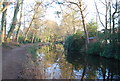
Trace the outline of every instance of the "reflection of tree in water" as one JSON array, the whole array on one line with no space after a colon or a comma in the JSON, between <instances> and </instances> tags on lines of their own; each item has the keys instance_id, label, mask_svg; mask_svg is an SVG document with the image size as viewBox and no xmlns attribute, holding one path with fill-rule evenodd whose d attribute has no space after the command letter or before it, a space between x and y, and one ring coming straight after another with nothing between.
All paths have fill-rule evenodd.
<instances>
[{"instance_id":1,"label":"reflection of tree in water","mask_svg":"<svg viewBox=\"0 0 120 81\"><path fill-rule=\"evenodd\" d=\"M47 61L51 63L49 64L54 64L52 63L56 62L56 60L60 57L61 53L62 52L57 50L63 50L59 48L61 48L61 46L60 45L56 46L57 45L52 45L48 46L41 47L43 48L41 49L43 52L45 56L44 58L46 61L47 64Z\"/></svg>"},{"instance_id":2,"label":"reflection of tree in water","mask_svg":"<svg viewBox=\"0 0 120 81\"><path fill-rule=\"evenodd\" d=\"M65 59L65 57L63 53L63 49L64 50L62 45L56 44L57 45L54 44L49 46L44 46L40 49L38 50L42 53L43 52L45 56L44 57L44 68L53 67L51 65L55 63L57 63L58 66L59 64L60 72L61 72L59 76L61 77L59 78L66 78L64 79L68 78L69 79L74 78L73 71L73 69L72 64L68 63Z\"/></svg>"},{"instance_id":3,"label":"reflection of tree in water","mask_svg":"<svg viewBox=\"0 0 120 81\"><path fill-rule=\"evenodd\" d=\"M119 62L115 60L114 61L103 58L97 57L98 56L93 56L85 55L85 54L83 55L76 52L73 52L69 53L69 51L66 55L66 58L68 62L72 64L75 68L76 70L80 70L82 68L84 73L81 73L84 75L81 75L85 77L83 78L91 79L95 79L96 76L99 80L99 78L108 79L113 79L118 78L119 75L120 77L120 69L119 71L120 66L120 62Z\"/></svg>"},{"instance_id":4,"label":"reflection of tree in water","mask_svg":"<svg viewBox=\"0 0 120 81\"><path fill-rule=\"evenodd\" d=\"M114 79L115 77L117 78L120 74L120 69L119 71L120 66L120 62L113 60L113 62L110 58L110 60L103 58L102 58L95 56L88 55L82 54L75 52L69 52L64 54L64 50L62 45L56 44L57 45L53 44L55 45L44 46L39 49L39 52L44 54L44 57L42 61L42 66L43 64L44 69L51 68L54 66L54 71L52 72L51 70L51 75L49 76L54 75L52 76L56 77L56 74L57 72L59 77L56 78L67 79L75 79L77 76L77 79L85 78L86 79L108 79L106 78L110 79ZM59 71L57 70L55 69L59 69ZM43 72L46 73L46 71ZM76 74L79 73L79 75ZM45 77L48 78L48 76Z\"/></svg>"},{"instance_id":5,"label":"reflection of tree in water","mask_svg":"<svg viewBox=\"0 0 120 81\"><path fill-rule=\"evenodd\" d=\"M63 56L60 61L60 65L61 73L61 78L70 79L74 79L73 67L72 64L68 63L64 58L64 56Z\"/></svg>"}]
</instances>

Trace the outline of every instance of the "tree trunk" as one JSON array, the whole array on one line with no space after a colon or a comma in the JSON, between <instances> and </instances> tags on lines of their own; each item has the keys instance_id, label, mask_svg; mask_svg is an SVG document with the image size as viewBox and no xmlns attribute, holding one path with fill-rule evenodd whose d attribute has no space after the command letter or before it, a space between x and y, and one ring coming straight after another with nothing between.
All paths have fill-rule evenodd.
<instances>
[{"instance_id":1,"label":"tree trunk","mask_svg":"<svg viewBox=\"0 0 120 81\"><path fill-rule=\"evenodd\" d=\"M111 2L109 2L110 9L109 10L110 22L109 21L110 29L110 44L111 42L111 30L112 32L111 22L112 18L111 17Z\"/></svg>"},{"instance_id":2,"label":"tree trunk","mask_svg":"<svg viewBox=\"0 0 120 81\"><path fill-rule=\"evenodd\" d=\"M17 15L19 11L19 7L21 2L21 0L18 0L17 3L14 13L14 14L11 26L10 25L10 30L8 32L7 38L8 40L11 36L15 28L17 19Z\"/></svg>"},{"instance_id":3,"label":"tree trunk","mask_svg":"<svg viewBox=\"0 0 120 81\"><path fill-rule=\"evenodd\" d=\"M84 30L86 41L86 49L87 49L89 42L89 38L88 33L85 22L85 18L83 13L82 4L82 0L80 0L79 3L71 2L69 3L74 4L79 8L81 14L82 20L82 22Z\"/></svg>"},{"instance_id":4,"label":"tree trunk","mask_svg":"<svg viewBox=\"0 0 120 81\"><path fill-rule=\"evenodd\" d=\"M86 38L86 49L89 43L89 39L88 32L86 27L84 15L82 9L82 1L78 3L80 3L80 10L82 18L82 22L85 34Z\"/></svg>"},{"instance_id":5,"label":"tree trunk","mask_svg":"<svg viewBox=\"0 0 120 81\"><path fill-rule=\"evenodd\" d=\"M7 10L5 10L2 14L2 16L1 26L2 36L2 42L5 42L6 34L6 14ZM3 3L3 8L7 5Z\"/></svg>"},{"instance_id":6,"label":"tree trunk","mask_svg":"<svg viewBox=\"0 0 120 81\"><path fill-rule=\"evenodd\" d=\"M84 81L84 78L86 70L86 66L84 66L82 75L81 80L82 81Z\"/></svg>"},{"instance_id":7,"label":"tree trunk","mask_svg":"<svg viewBox=\"0 0 120 81\"><path fill-rule=\"evenodd\" d=\"M108 39L107 32L107 23L108 25L107 20L107 14L108 10L107 1L106 3L106 8L105 21L105 44L107 44L107 37Z\"/></svg>"},{"instance_id":8,"label":"tree trunk","mask_svg":"<svg viewBox=\"0 0 120 81\"><path fill-rule=\"evenodd\" d=\"M115 52L115 42L116 40L114 34L115 36L115 17L114 17L117 12L117 0L116 1L116 2L115 6L116 4L115 11L112 15L113 28L112 32L113 30L112 42L112 47L113 45L112 49L112 52Z\"/></svg>"},{"instance_id":9,"label":"tree trunk","mask_svg":"<svg viewBox=\"0 0 120 81\"><path fill-rule=\"evenodd\" d=\"M26 33L25 31L25 36L24 40L28 39L27 38L27 35L29 31L31 26L34 19L35 13L30 23L29 28L28 26Z\"/></svg>"},{"instance_id":10,"label":"tree trunk","mask_svg":"<svg viewBox=\"0 0 120 81\"><path fill-rule=\"evenodd\" d=\"M22 13L23 6L23 2L22 0L21 9L19 22L18 29L16 33L16 36L15 39L16 37L15 41L18 41L18 36L21 25Z\"/></svg>"},{"instance_id":11,"label":"tree trunk","mask_svg":"<svg viewBox=\"0 0 120 81\"><path fill-rule=\"evenodd\" d=\"M33 22L36 15L36 12L34 12L34 14L29 26L26 32L25 31L25 36L24 40L26 40L27 36L28 33ZM41 2L39 5L37 2L35 6L38 6L33 10L38 10L38 9L41 4Z\"/></svg>"}]
</instances>

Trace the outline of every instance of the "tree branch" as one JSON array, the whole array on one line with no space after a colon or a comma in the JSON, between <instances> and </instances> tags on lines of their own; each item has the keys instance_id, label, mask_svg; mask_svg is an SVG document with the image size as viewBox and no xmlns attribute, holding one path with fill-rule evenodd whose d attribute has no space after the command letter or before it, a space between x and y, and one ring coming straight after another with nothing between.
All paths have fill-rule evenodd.
<instances>
[{"instance_id":1,"label":"tree branch","mask_svg":"<svg viewBox=\"0 0 120 81\"><path fill-rule=\"evenodd\" d=\"M100 22L103 27L105 28L105 27L102 21L101 20L100 15L98 10L97 5L95 1L95 0L94 1L94 2L96 9L98 16Z\"/></svg>"},{"instance_id":2,"label":"tree branch","mask_svg":"<svg viewBox=\"0 0 120 81\"><path fill-rule=\"evenodd\" d=\"M0 2L0 6L3 4L4 0L3 0Z\"/></svg>"}]
</instances>

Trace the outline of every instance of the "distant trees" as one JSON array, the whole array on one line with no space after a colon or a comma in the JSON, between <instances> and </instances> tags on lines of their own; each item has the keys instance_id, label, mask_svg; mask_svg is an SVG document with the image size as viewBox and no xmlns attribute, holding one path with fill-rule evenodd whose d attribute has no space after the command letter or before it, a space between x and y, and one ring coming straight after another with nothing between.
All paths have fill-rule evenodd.
<instances>
[{"instance_id":1,"label":"distant trees","mask_svg":"<svg viewBox=\"0 0 120 81\"><path fill-rule=\"evenodd\" d=\"M86 24L88 25L86 25L89 37L95 37L97 34L98 24L96 22L92 21L91 21Z\"/></svg>"},{"instance_id":2,"label":"distant trees","mask_svg":"<svg viewBox=\"0 0 120 81\"><path fill-rule=\"evenodd\" d=\"M27 34L28 36L29 31L33 24L34 24L35 27L36 25L35 26L36 22L35 24L34 21L40 17L37 15L41 13L37 13L40 11L38 10L41 4L41 2L36 2L35 6L34 7L34 13L30 23L28 28L27 29L25 33L25 41L27 38ZM37 25L38 24L40 23L37 23Z\"/></svg>"},{"instance_id":3,"label":"distant trees","mask_svg":"<svg viewBox=\"0 0 120 81\"><path fill-rule=\"evenodd\" d=\"M72 12L66 13L67 14L63 15L63 18L61 22L61 26L65 27L64 28L64 31L66 34L67 35L75 34L76 33L78 29L82 29L82 25L81 27L82 23L81 25L81 19L80 21L78 15L77 17L77 12L76 12L72 10Z\"/></svg>"},{"instance_id":4,"label":"distant trees","mask_svg":"<svg viewBox=\"0 0 120 81\"><path fill-rule=\"evenodd\" d=\"M60 26L55 22L51 20L48 20L44 21L45 25L44 23L44 28L42 32L41 33L41 40L43 40L45 42L55 42L61 40L62 36L64 36L65 35L64 30L65 29L61 26Z\"/></svg>"}]
</instances>

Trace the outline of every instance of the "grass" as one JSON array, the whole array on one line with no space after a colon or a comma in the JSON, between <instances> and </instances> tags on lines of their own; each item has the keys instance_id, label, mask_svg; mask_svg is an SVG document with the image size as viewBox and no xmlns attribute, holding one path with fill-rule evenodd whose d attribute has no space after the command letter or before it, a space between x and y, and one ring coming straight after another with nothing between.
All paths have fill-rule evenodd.
<instances>
[{"instance_id":1,"label":"grass","mask_svg":"<svg viewBox=\"0 0 120 81\"><path fill-rule=\"evenodd\" d=\"M29 47L27 50L28 54L30 54L34 60L35 58L36 60L37 55L36 50L37 52L37 46L34 45L34 46Z\"/></svg>"}]
</instances>

